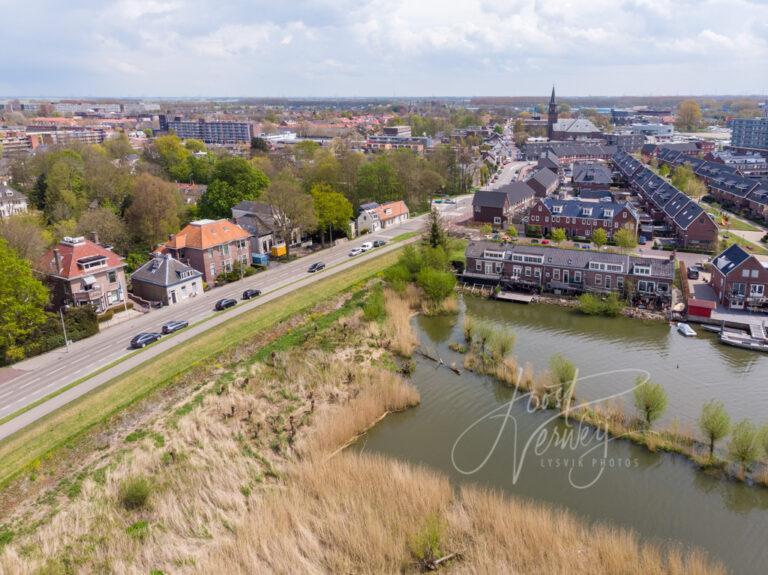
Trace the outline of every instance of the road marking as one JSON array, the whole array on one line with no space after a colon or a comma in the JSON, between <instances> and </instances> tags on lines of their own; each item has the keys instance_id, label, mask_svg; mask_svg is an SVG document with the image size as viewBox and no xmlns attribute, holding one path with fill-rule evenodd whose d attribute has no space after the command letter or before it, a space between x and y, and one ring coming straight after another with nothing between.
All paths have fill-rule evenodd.
<instances>
[{"instance_id":1,"label":"road marking","mask_svg":"<svg viewBox=\"0 0 768 575\"><path fill-rule=\"evenodd\" d=\"M52 374L62 370L66 368L67 366L65 365L51 371L50 374Z\"/></svg>"}]
</instances>

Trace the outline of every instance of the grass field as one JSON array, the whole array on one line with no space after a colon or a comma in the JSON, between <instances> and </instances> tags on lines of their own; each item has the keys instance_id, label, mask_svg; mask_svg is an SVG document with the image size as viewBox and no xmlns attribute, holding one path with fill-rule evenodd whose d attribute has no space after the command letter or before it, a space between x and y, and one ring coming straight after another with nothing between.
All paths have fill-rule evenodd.
<instances>
[{"instance_id":1,"label":"grass field","mask_svg":"<svg viewBox=\"0 0 768 575\"><path fill-rule=\"evenodd\" d=\"M745 221L743 221L731 215L726 210L725 212L705 202L700 202L699 204L705 211L714 216L717 224L722 228L728 228L732 230L743 231L761 231L757 227ZM723 216L728 217L728 225L726 226L723 220Z\"/></svg>"},{"instance_id":2,"label":"grass field","mask_svg":"<svg viewBox=\"0 0 768 575\"><path fill-rule=\"evenodd\" d=\"M399 250L395 250L318 282L309 289L299 290L270 302L211 329L159 356L149 360L136 369L118 377L34 423L0 443L0 487L4 487L22 472L38 468L43 460L53 456L59 449L71 445L78 437L155 392L172 383L181 375L198 366L215 364L217 356L244 340L296 314L307 310L369 278L397 260Z\"/></svg>"},{"instance_id":3,"label":"grass field","mask_svg":"<svg viewBox=\"0 0 768 575\"><path fill-rule=\"evenodd\" d=\"M752 253L763 255L768 255L768 249L766 249L760 245L749 241L731 232L727 234L729 238L722 238L725 242L727 247L733 244L737 244L743 247Z\"/></svg>"}]
</instances>

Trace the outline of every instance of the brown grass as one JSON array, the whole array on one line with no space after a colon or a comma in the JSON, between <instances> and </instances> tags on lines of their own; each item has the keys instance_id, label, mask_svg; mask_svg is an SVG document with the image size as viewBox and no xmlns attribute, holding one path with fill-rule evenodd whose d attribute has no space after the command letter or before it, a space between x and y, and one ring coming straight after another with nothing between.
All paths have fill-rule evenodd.
<instances>
[{"instance_id":1,"label":"brown grass","mask_svg":"<svg viewBox=\"0 0 768 575\"><path fill-rule=\"evenodd\" d=\"M403 357L411 357L418 344L418 338L411 324L414 307L420 305L420 300L417 294L409 287L403 296L389 289L385 290L385 302L387 314L385 329L389 342L389 348L397 354Z\"/></svg>"},{"instance_id":2,"label":"brown grass","mask_svg":"<svg viewBox=\"0 0 768 575\"><path fill-rule=\"evenodd\" d=\"M583 525L570 514L508 498L488 490L468 486L455 493L443 475L377 456L343 454L328 461L307 462L290 470L287 490L266 495L255 505L235 539L221 546L197 567L195 573L225 572L234 575L256 573L395 573L417 571L408 546L430 516L439 516L444 527L439 544L444 553L460 552L463 558L446 564L446 573L504 573L677 574L724 574L724 568L708 563L700 553L664 552L641 543L628 531Z\"/></svg>"}]
</instances>

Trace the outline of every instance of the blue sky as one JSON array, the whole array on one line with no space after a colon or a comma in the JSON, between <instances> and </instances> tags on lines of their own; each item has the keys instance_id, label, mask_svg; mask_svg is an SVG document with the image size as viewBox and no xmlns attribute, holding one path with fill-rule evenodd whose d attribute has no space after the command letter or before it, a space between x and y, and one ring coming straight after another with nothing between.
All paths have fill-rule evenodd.
<instances>
[{"instance_id":1,"label":"blue sky","mask_svg":"<svg viewBox=\"0 0 768 575\"><path fill-rule=\"evenodd\" d=\"M4 35L0 55L0 95L41 96L389 96L528 95L545 94L555 82L561 95L758 94L768 93L768 0L271 0L110 0L104 1L0 0L0 29Z\"/></svg>"}]
</instances>

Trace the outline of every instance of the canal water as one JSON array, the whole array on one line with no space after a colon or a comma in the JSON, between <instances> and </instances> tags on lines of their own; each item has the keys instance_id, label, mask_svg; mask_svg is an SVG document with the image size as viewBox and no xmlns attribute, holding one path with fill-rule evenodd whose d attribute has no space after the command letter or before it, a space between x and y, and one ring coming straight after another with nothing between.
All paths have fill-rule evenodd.
<instances>
[{"instance_id":1,"label":"canal water","mask_svg":"<svg viewBox=\"0 0 768 575\"><path fill-rule=\"evenodd\" d=\"M525 396L482 376L466 372L458 375L428 360L417 359L413 380L423 399L417 408L387 417L354 447L360 451L381 453L442 470L455 482L471 482L534 501L568 509L583 519L632 529L644 539L660 545L697 546L724 563L734 573L767 573L768 565L768 490L709 477L680 456L652 452L625 441L607 439L586 428L567 426L552 413L528 410ZM545 368L552 354L561 353L579 367L577 398L632 409L632 384L638 373L648 373L652 380L663 385L670 399L664 423L693 431L702 405L710 399L722 400L735 421L746 417L758 424L768 423L768 356L723 346L707 333L691 339L682 337L665 324L618 318L591 318L565 308L541 305L518 305L465 297L458 316L415 319L423 348L460 367L463 357L447 348L451 342L463 342L462 326L464 314L495 323L516 334L515 354L520 361L530 361L537 370Z\"/></svg>"}]
</instances>

